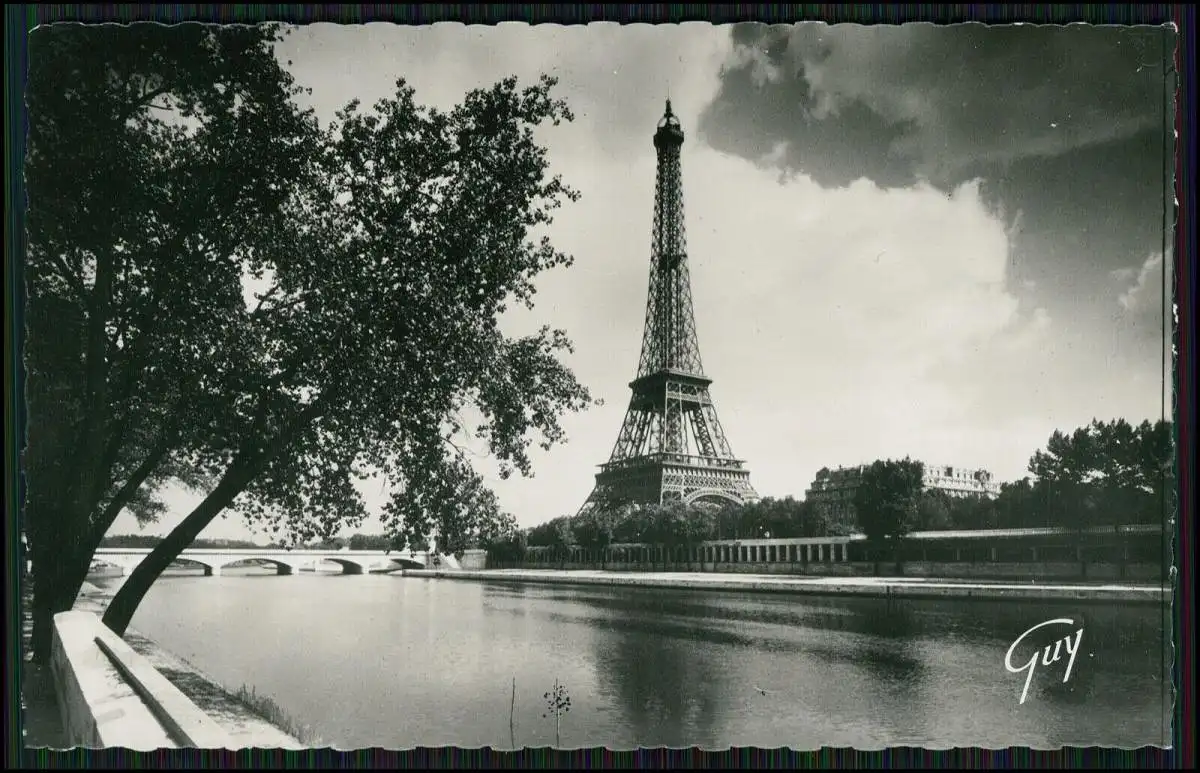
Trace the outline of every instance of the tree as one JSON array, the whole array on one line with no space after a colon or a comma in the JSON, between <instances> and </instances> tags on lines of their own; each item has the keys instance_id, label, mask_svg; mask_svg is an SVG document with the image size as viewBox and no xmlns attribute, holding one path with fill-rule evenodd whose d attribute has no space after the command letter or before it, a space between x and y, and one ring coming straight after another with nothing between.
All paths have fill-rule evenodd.
<instances>
[{"instance_id":1,"label":"tree","mask_svg":"<svg viewBox=\"0 0 1200 773\"><path fill-rule=\"evenodd\" d=\"M952 508L953 504L950 497L944 492L939 490L924 491L919 501L915 527L919 530L942 530L950 528L952 524Z\"/></svg>"},{"instance_id":2,"label":"tree","mask_svg":"<svg viewBox=\"0 0 1200 773\"><path fill-rule=\"evenodd\" d=\"M161 537L157 535L133 534L106 536L100 541L100 547L117 548L152 548L161 541Z\"/></svg>"},{"instance_id":3,"label":"tree","mask_svg":"<svg viewBox=\"0 0 1200 773\"><path fill-rule=\"evenodd\" d=\"M966 530L975 529L987 529L1000 528L998 505L997 501L983 495L975 495L963 497L949 497L947 501L949 522L945 528ZM1011 484L1002 484L1001 491L1006 486Z\"/></svg>"},{"instance_id":4,"label":"tree","mask_svg":"<svg viewBox=\"0 0 1200 773\"><path fill-rule=\"evenodd\" d=\"M239 348L220 321L241 292L229 278L233 266L207 257L247 251L258 221L280 208L285 183L299 166L293 147L309 128L291 99L296 89L271 52L276 28L141 24L84 26L48 25L31 32L28 103L26 306L25 368L29 428L24 458L28 487L23 516L34 563L33 651L40 661L49 654L50 617L72 605L97 545L119 513L127 509L145 523L163 510L154 493L167 479L205 486L208 477L179 451L202 432L208 416L208 361L215 350Z\"/></svg>"},{"instance_id":5,"label":"tree","mask_svg":"<svg viewBox=\"0 0 1200 773\"><path fill-rule=\"evenodd\" d=\"M743 504L738 508L739 516L736 531L738 535L750 538L762 538L768 535L775 537L788 537L797 535L801 528L800 522L802 506L791 497L779 500L770 497Z\"/></svg>"},{"instance_id":6,"label":"tree","mask_svg":"<svg viewBox=\"0 0 1200 773\"><path fill-rule=\"evenodd\" d=\"M553 540L552 544L559 558L560 568L565 561L572 547L578 544L573 530L570 516L565 516L554 521Z\"/></svg>"},{"instance_id":7,"label":"tree","mask_svg":"<svg viewBox=\"0 0 1200 773\"><path fill-rule=\"evenodd\" d=\"M117 548L153 548L162 541L162 537L158 535L132 534L106 536L101 540L100 547ZM195 549L261 549L265 546L246 540L228 539L206 539L202 538L194 541L191 547Z\"/></svg>"},{"instance_id":8,"label":"tree","mask_svg":"<svg viewBox=\"0 0 1200 773\"><path fill-rule=\"evenodd\" d=\"M204 472L207 496L129 577L105 612L105 624L121 634L150 585L217 515L230 509L294 543L327 536L366 517L354 478L382 475L394 492L382 515L387 531L410 545L436 533L441 552L459 553L500 511L457 440L464 434L484 439L505 475L531 473L528 447L536 438L545 449L564 439L558 416L589 404L588 393L556 357L570 345L563 333L547 328L532 336L510 340L498 328L498 317L512 301L532 305L535 275L571 261L536 233L550 224L555 207L577 196L557 178L547 179L546 151L533 138L536 125L571 119L564 104L551 98L551 78L521 90L513 77L474 93L450 113L418 107L406 83L366 114L353 102L326 128L287 99L265 111L233 98L227 121L201 115L207 145L170 135L192 151L170 182L198 227L172 231L152 217L124 212L122 196L109 197L106 215L116 224L132 219L143 231L121 239L146 254L144 273L106 271L102 295L135 298L134 311L105 305L103 321L93 322L96 306L61 289L58 296L113 350L145 307L172 309L166 337L128 377L133 393L156 401L134 414L161 417L164 457ZM242 184L267 202L243 201L236 229L211 213L210 202ZM102 422L85 460L121 435L113 422ZM275 84L286 96L291 80L275 65ZM133 489L167 468L146 458L151 470ZM97 389L85 376L64 376L58 379ZM473 432L464 425L463 410L478 418ZM61 209L71 209L70 191L60 191ZM87 196L93 178L75 176ZM87 425L96 425L95 411L80 411ZM243 276L256 277L249 302ZM245 163L262 146L264 159Z\"/></svg>"},{"instance_id":9,"label":"tree","mask_svg":"<svg viewBox=\"0 0 1200 773\"><path fill-rule=\"evenodd\" d=\"M719 507L702 503L688 504L681 501L669 501L664 503L645 506L630 514L640 521L641 541L662 549L664 553L664 565L668 560L675 561L679 550L684 549L687 553L689 570L691 566L691 551L698 542L712 538L716 532Z\"/></svg>"},{"instance_id":10,"label":"tree","mask_svg":"<svg viewBox=\"0 0 1200 773\"><path fill-rule=\"evenodd\" d=\"M420 552L428 552L432 546L427 538L420 538L409 540L405 540L393 537L391 544L391 549L396 550L406 550L413 554Z\"/></svg>"},{"instance_id":11,"label":"tree","mask_svg":"<svg viewBox=\"0 0 1200 773\"><path fill-rule=\"evenodd\" d=\"M550 547L560 543L561 532L560 525L563 518L559 517L530 528L527 535L528 545L536 547Z\"/></svg>"},{"instance_id":12,"label":"tree","mask_svg":"<svg viewBox=\"0 0 1200 773\"><path fill-rule=\"evenodd\" d=\"M860 527L870 542L878 546L887 540L892 542L899 556L899 542L915 525L924 486L924 468L921 462L906 458L902 460L878 460L863 470L855 494L855 507Z\"/></svg>"},{"instance_id":13,"label":"tree","mask_svg":"<svg viewBox=\"0 0 1200 773\"><path fill-rule=\"evenodd\" d=\"M1043 494L1048 522L1077 529L1132 522L1161 523L1174 506L1175 468L1171 423L1164 421L1152 423L1145 421L1135 427L1122 418L1108 422L1096 420L1067 434L1056 430L1048 440L1045 451L1038 450L1030 460L1029 470Z\"/></svg>"},{"instance_id":14,"label":"tree","mask_svg":"<svg viewBox=\"0 0 1200 773\"><path fill-rule=\"evenodd\" d=\"M387 535L379 534L367 534L355 533L348 540L348 547L352 550L381 550L388 551L393 550L392 541Z\"/></svg>"},{"instance_id":15,"label":"tree","mask_svg":"<svg viewBox=\"0 0 1200 773\"><path fill-rule=\"evenodd\" d=\"M1095 420L1069 434L1056 430L1049 439L1045 451L1037 451L1030 460L1029 470L1036 478L1035 489L1044 508L1047 524L1068 528L1077 533L1081 572L1086 576L1088 560L1086 548L1090 538L1083 532L1091 528L1136 523L1166 524L1174 511L1176 483L1172 425L1167 421L1144 422L1135 427L1123 419L1106 422Z\"/></svg>"},{"instance_id":16,"label":"tree","mask_svg":"<svg viewBox=\"0 0 1200 773\"><path fill-rule=\"evenodd\" d=\"M994 525L998 528L1020 528L1043 527L1047 525L1046 508L1039 503L1039 496L1042 492L1036 488L1029 477L1001 484L999 494L993 504L995 515Z\"/></svg>"},{"instance_id":17,"label":"tree","mask_svg":"<svg viewBox=\"0 0 1200 773\"><path fill-rule=\"evenodd\" d=\"M506 538L494 543L487 548L488 567L497 566L520 565L525 559L528 545L525 532L517 530Z\"/></svg>"},{"instance_id":18,"label":"tree","mask_svg":"<svg viewBox=\"0 0 1200 773\"><path fill-rule=\"evenodd\" d=\"M560 563L565 561L566 550L577 543L571 516L561 516L534 527L529 530L527 537L527 544L531 546L546 547L552 548L553 555Z\"/></svg>"},{"instance_id":19,"label":"tree","mask_svg":"<svg viewBox=\"0 0 1200 773\"><path fill-rule=\"evenodd\" d=\"M836 508L825 502L815 501L802 502L803 510L801 531L799 536L806 537L843 536L854 534L857 530L856 518L849 508Z\"/></svg>"},{"instance_id":20,"label":"tree","mask_svg":"<svg viewBox=\"0 0 1200 773\"><path fill-rule=\"evenodd\" d=\"M510 513L502 512L497 514L495 518L483 521L477 530L476 543L479 549L488 550L494 545L509 542L514 538L519 531L515 518Z\"/></svg>"},{"instance_id":21,"label":"tree","mask_svg":"<svg viewBox=\"0 0 1200 773\"><path fill-rule=\"evenodd\" d=\"M687 557L687 565L690 572L692 568L692 553L698 543L712 539L716 532L719 506L701 502L689 505L673 502L663 507L665 513L664 534L670 547L676 549L682 546Z\"/></svg>"},{"instance_id":22,"label":"tree","mask_svg":"<svg viewBox=\"0 0 1200 773\"><path fill-rule=\"evenodd\" d=\"M622 516L622 512L608 507L594 507L574 517L571 528L579 544L586 549L597 551L603 569L606 565L608 547L613 543L616 528Z\"/></svg>"}]
</instances>

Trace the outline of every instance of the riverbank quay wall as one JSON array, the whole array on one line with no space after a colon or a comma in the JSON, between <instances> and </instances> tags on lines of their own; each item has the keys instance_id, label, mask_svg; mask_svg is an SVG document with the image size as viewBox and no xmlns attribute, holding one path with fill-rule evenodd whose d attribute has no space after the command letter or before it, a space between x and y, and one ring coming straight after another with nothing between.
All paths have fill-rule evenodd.
<instances>
[{"instance_id":1,"label":"riverbank quay wall","mask_svg":"<svg viewBox=\"0 0 1200 773\"><path fill-rule=\"evenodd\" d=\"M823 576L872 576L884 569L888 575L968 579L1115 580L1158 583L1166 578L1171 563L1170 536L1154 526L1123 526L1084 530L1032 529L917 532L907 536L897 549L890 546L878 551L861 535L814 538L769 538L702 541L691 546L659 546L643 544L614 544L603 550L578 546L528 548L522 561L501 561L489 556L486 568L639 571L682 571Z\"/></svg>"},{"instance_id":2,"label":"riverbank quay wall","mask_svg":"<svg viewBox=\"0 0 1200 773\"><path fill-rule=\"evenodd\" d=\"M110 594L86 582L72 611L56 615L51 665L55 699L62 720L65 739L69 747L122 747L140 751L162 748L208 748L225 749L262 748L302 749L306 745L261 717L216 681L136 631L129 630L122 639L99 620ZM37 738L29 738L30 745L37 745Z\"/></svg>"},{"instance_id":3,"label":"riverbank quay wall","mask_svg":"<svg viewBox=\"0 0 1200 773\"><path fill-rule=\"evenodd\" d=\"M463 581L647 588L682 590L768 593L819 596L851 596L869 598L1056 602L1163 605L1171 599L1170 589L1157 585L969 582L954 580L927 580L904 578L810 578L739 574L663 573L640 573L590 570L565 571L555 570L404 570L405 578L449 579Z\"/></svg>"},{"instance_id":4,"label":"riverbank quay wall","mask_svg":"<svg viewBox=\"0 0 1200 773\"><path fill-rule=\"evenodd\" d=\"M51 664L56 696L67 742L74 747L97 748L120 747L143 752L163 748L231 748L232 740L218 725L123 640L104 625L96 614L84 611L68 611L54 616Z\"/></svg>"}]
</instances>

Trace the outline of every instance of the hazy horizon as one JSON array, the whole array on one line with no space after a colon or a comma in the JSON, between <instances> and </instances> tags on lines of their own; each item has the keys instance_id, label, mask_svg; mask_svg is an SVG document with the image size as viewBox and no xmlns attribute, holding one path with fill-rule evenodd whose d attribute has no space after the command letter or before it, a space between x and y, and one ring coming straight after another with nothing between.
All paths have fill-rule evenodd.
<instances>
[{"instance_id":1,"label":"hazy horizon","mask_svg":"<svg viewBox=\"0 0 1200 773\"><path fill-rule=\"evenodd\" d=\"M1001 482L1025 477L1028 459L1056 429L1069 430L1099 419L1155 420L1172 416L1164 292L1173 260L1165 210L1164 140L1173 124L1163 85L1161 28L823 25L529 25L411 27L383 24L300 26L279 45L279 58L311 95L302 99L325 122L351 98L370 106L404 77L420 102L444 108L512 73L531 84L543 71L560 79L555 91L575 112L575 122L539 132L553 169L583 196L560 211L549 235L576 263L540 277L535 309L507 314L502 324L514 334L546 324L566 329L576 348L565 360L603 405L564 419L569 443L533 455L535 478L500 481L486 458L477 459L504 506L524 528L579 509L616 440L641 346L654 188L653 133L668 93L685 132L683 186L696 323L703 361L722 426L760 496L801 498L817 470L907 456L934 463L989 469ZM143 530L124 512L108 534L167 533L203 496L171 489L168 515ZM202 537L263 540L231 513L208 526ZM361 489L373 509L387 498L377 482ZM381 531L375 519L343 533Z\"/></svg>"}]
</instances>

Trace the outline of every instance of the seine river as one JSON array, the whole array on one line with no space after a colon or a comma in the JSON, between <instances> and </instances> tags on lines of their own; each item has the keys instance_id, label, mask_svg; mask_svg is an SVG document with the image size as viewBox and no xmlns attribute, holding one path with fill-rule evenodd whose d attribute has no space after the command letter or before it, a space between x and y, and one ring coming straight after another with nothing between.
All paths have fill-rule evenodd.
<instances>
[{"instance_id":1,"label":"seine river","mask_svg":"<svg viewBox=\"0 0 1200 773\"><path fill-rule=\"evenodd\" d=\"M869 749L899 745L1057 748L1062 745L1162 746L1170 743L1169 632L1164 636L1164 614L1152 607L1103 608L1055 604L875 600L429 580L385 575L276 575L251 568L217 577L166 575L151 589L132 626L231 688L246 684L272 697L328 744L340 749L448 745L506 748L555 744L555 721L545 714L545 695L558 679L572 701L560 724L563 747L692 746L718 750L732 745L810 749L827 746ZM1081 620L1084 630L1069 682L1062 683L1066 659L1038 669L1024 705L1019 701L1026 674L1005 671L1005 654L1014 640L1032 626L1053 618ZM1013 660L1026 664L1033 649L1074 633L1074 627L1044 628ZM120 580L96 578L98 586Z\"/></svg>"}]
</instances>

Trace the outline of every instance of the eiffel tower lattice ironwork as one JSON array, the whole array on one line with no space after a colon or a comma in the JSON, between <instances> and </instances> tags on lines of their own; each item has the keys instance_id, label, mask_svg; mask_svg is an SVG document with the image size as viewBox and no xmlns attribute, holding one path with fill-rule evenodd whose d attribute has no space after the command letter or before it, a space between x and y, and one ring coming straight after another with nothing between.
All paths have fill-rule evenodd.
<instances>
[{"instance_id":1,"label":"eiffel tower lattice ironwork","mask_svg":"<svg viewBox=\"0 0 1200 773\"><path fill-rule=\"evenodd\" d=\"M686 247L680 153L685 136L668 100L653 140L658 155L650 274L644 335L637 376L630 384L632 396L611 457L597 475L595 488L579 512L598 506L708 501L740 503L758 499L743 462L734 457L719 420L708 388L713 381L704 375L695 325Z\"/></svg>"}]
</instances>

